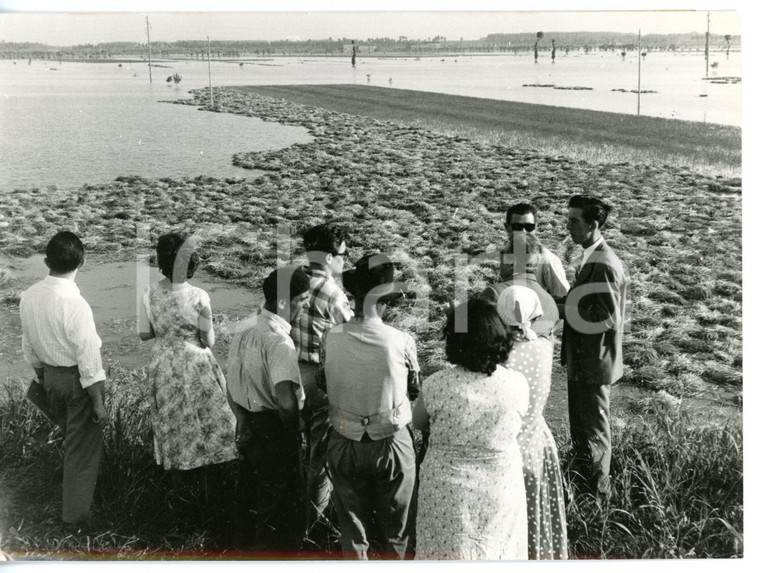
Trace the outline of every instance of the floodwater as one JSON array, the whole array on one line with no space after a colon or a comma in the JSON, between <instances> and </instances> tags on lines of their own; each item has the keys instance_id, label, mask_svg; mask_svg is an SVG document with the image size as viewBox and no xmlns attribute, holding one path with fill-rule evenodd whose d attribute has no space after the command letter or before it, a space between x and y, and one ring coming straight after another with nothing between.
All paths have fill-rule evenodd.
<instances>
[{"instance_id":1,"label":"floodwater","mask_svg":"<svg viewBox=\"0 0 760 573\"><path fill-rule=\"evenodd\" d=\"M64 188L108 182L121 174L148 177L251 177L256 175L230 164L233 153L279 149L311 139L304 128L262 122L257 118L202 112L191 106L177 106L160 101L187 98L189 89L209 86L209 65L201 61L157 61L152 71L153 83L149 83L147 63L84 63L0 60L0 192L21 188L56 186ZM641 60L641 91L640 103L632 91L637 90L639 63L635 54L558 52L555 63L544 53L535 64L531 53L513 55L359 58L354 68L347 57L261 58L211 63L212 85L359 84L633 114L667 118L741 126L741 83L713 83L703 78L741 78L741 53L715 53L710 57L717 67L706 69L703 53L650 53ZM176 73L183 77L179 85L165 80Z\"/></svg>"},{"instance_id":2,"label":"floodwater","mask_svg":"<svg viewBox=\"0 0 760 573\"><path fill-rule=\"evenodd\" d=\"M246 151L272 151L313 140L305 128L265 122L256 118L200 111L195 107L162 102L189 97L186 90L158 79L152 85L115 64L75 64L34 61L29 65L3 60L0 65L0 193L16 189L57 187L64 189L109 182L117 177L137 175L149 178L172 178L206 176L218 178L247 178L257 174L232 165L232 155Z\"/></svg>"}]
</instances>

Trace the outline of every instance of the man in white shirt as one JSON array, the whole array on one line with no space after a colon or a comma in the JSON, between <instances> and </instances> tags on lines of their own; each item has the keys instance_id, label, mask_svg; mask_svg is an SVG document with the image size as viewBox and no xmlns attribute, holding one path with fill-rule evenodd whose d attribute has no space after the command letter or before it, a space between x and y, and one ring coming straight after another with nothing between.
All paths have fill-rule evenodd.
<instances>
[{"instance_id":1,"label":"man in white shirt","mask_svg":"<svg viewBox=\"0 0 760 573\"><path fill-rule=\"evenodd\" d=\"M71 232L63 231L55 235L47 245L45 263L51 271L48 276L28 289L20 297L20 311L22 330L22 347L25 358L32 366L45 391L51 414L64 432L63 495L62 517L64 522L76 524L86 520L92 503L103 446L102 426L107 417L103 399L105 375L100 354L101 341L97 334L91 309L80 293L75 281L77 272L84 262L84 248L79 238Z\"/></svg>"},{"instance_id":2,"label":"man in white shirt","mask_svg":"<svg viewBox=\"0 0 760 573\"><path fill-rule=\"evenodd\" d=\"M542 250L535 274L538 284L556 299L565 297L570 287L564 269L560 260L557 256L542 245ZM535 207L528 203L520 203L508 207L505 222L505 228L509 234L510 242L514 232L523 232L533 235L535 231L537 211ZM502 280L509 280L503 263L501 269Z\"/></svg>"},{"instance_id":3,"label":"man in white shirt","mask_svg":"<svg viewBox=\"0 0 760 573\"><path fill-rule=\"evenodd\" d=\"M305 489L300 462L299 411L304 407L305 395L299 370L298 357L291 335L291 323L307 305L310 282L308 275L301 269L280 268L272 272L262 284L266 302L260 314L232 339L227 369L227 386L228 400L238 422L237 443L242 455L236 496L239 510L236 518L235 545L240 549L249 549L286 556L297 553L305 530L306 508Z\"/></svg>"}]
</instances>

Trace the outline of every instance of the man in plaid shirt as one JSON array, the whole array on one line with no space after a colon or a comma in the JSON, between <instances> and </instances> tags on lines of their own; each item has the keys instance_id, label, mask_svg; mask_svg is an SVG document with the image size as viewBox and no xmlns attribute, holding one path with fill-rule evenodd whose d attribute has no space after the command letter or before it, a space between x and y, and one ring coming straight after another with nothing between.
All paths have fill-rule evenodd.
<instances>
[{"instance_id":1,"label":"man in plaid shirt","mask_svg":"<svg viewBox=\"0 0 760 573\"><path fill-rule=\"evenodd\" d=\"M309 501L309 523L313 522L325 509L329 501L332 488L325 466L327 439L329 424L327 395L316 386L316 376L319 368L320 348L323 335L334 326L350 320L353 314L346 296L334 278L342 274L347 252L346 241L348 237L345 230L335 224L323 224L309 229L304 235L303 239L309 266L305 269L310 278L309 307L293 322L291 334L298 354L301 377L306 397L303 415L306 422L306 431L309 454L307 485L307 497Z\"/></svg>"}]
</instances>

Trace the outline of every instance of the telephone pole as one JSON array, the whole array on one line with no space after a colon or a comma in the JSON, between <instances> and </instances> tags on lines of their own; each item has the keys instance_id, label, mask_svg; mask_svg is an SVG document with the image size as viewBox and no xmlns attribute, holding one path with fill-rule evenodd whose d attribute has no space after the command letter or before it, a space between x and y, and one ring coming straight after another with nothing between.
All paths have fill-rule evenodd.
<instances>
[{"instance_id":1,"label":"telephone pole","mask_svg":"<svg viewBox=\"0 0 760 573\"><path fill-rule=\"evenodd\" d=\"M710 17L710 13L708 10L707 17L707 22L706 41L705 54L706 68L705 79L709 78L709 51Z\"/></svg>"},{"instance_id":2,"label":"telephone pole","mask_svg":"<svg viewBox=\"0 0 760 573\"><path fill-rule=\"evenodd\" d=\"M211 63L210 40L207 35L208 51L208 69L209 83L210 105L213 106L213 95L211 79Z\"/></svg>"},{"instance_id":3,"label":"telephone pole","mask_svg":"<svg viewBox=\"0 0 760 573\"><path fill-rule=\"evenodd\" d=\"M146 15L146 27L148 43L148 56L149 66L148 64L149 70L149 80L152 84L152 66L151 55L150 32L150 28L149 19Z\"/></svg>"}]
</instances>

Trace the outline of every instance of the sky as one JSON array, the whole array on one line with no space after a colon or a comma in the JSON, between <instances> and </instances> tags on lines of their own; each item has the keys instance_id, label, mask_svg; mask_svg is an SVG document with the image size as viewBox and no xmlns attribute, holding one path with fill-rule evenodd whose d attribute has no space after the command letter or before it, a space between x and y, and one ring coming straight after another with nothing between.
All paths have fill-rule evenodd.
<instances>
[{"instance_id":1,"label":"sky","mask_svg":"<svg viewBox=\"0 0 760 573\"><path fill-rule=\"evenodd\" d=\"M38 0L0 0L0 40L11 42L39 42L51 45L69 45L118 41L146 42L145 17L150 17L152 41L198 40L208 37L215 40L291 40L390 37L431 38L440 34L450 40L477 39L492 33L583 31L602 31L656 33L705 32L706 26L706 10L711 8L711 32L717 35L740 35L740 19L747 11L712 10L717 3L672 1L666 5L681 11L655 11L663 6L663 1L615 2L616 11L603 11L610 3L593 1L553 2L534 0L529 4L534 10L555 10L540 12L505 12L525 8L527 2L474 0L466 1L418 1L413 3L390 0L372 3L372 11L356 12L358 3L332 0L318 3L323 12L307 12L315 3L287 0L252 3L227 0L205 1L139 0L106 4L81 0L64 0L57 2ZM252 6L261 11L251 13ZM416 11L408 11L411 4Z\"/></svg>"}]
</instances>

